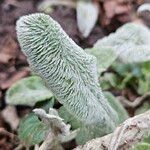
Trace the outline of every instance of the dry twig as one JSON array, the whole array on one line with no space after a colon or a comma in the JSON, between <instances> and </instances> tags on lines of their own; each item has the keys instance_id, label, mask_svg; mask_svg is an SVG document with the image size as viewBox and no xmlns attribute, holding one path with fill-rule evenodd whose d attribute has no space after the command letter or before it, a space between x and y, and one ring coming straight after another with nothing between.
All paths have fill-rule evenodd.
<instances>
[{"instance_id":1,"label":"dry twig","mask_svg":"<svg viewBox=\"0 0 150 150\"><path fill-rule=\"evenodd\" d=\"M76 150L114 150L118 150L128 149L132 147L133 145L142 140L143 140L144 136L145 133L150 132L150 111L148 111L140 115L135 116L135 117L127 119L125 122L118 127L116 129L113 133L100 138L94 139L88 142L83 146L80 146L75 149Z\"/></svg>"}]
</instances>

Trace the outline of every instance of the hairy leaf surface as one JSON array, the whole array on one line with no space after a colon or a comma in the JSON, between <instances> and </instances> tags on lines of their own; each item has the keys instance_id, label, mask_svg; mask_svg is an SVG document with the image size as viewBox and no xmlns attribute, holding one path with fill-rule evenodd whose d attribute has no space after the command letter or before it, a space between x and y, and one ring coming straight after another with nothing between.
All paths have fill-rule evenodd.
<instances>
[{"instance_id":1,"label":"hairy leaf surface","mask_svg":"<svg viewBox=\"0 0 150 150\"><path fill-rule=\"evenodd\" d=\"M16 105L23 105L34 106L36 102L43 101L49 99L53 96L51 92L47 89L44 83L40 77L36 76L31 76L33 77L28 77L20 80L18 81L7 90L6 96L6 100L7 104Z\"/></svg>"},{"instance_id":2,"label":"hairy leaf surface","mask_svg":"<svg viewBox=\"0 0 150 150\"><path fill-rule=\"evenodd\" d=\"M21 122L18 130L19 138L25 142L27 144L32 144L30 145L38 144L43 141L49 129L48 130L48 126L47 126L39 120L37 116L32 113L28 115L28 116L21 120Z\"/></svg>"},{"instance_id":3,"label":"hairy leaf surface","mask_svg":"<svg viewBox=\"0 0 150 150\"><path fill-rule=\"evenodd\" d=\"M112 132L117 122L117 113L112 108L109 104L104 96L98 83L98 78L96 64L96 58L93 56L88 54L80 47L74 43L62 29L59 24L47 15L43 14L32 14L34 15L25 16L20 19L17 23L17 33L18 37L22 50L27 57L31 67L34 71L46 81L47 85L54 94L59 101L59 102L63 104L66 109L76 118L94 129L92 132L95 132L95 127L97 130L97 135L100 131L104 134Z\"/></svg>"},{"instance_id":4,"label":"hairy leaf surface","mask_svg":"<svg viewBox=\"0 0 150 150\"><path fill-rule=\"evenodd\" d=\"M124 63L140 62L149 61L150 59L150 30L145 26L141 24L131 23L127 23L118 29L115 33L111 33L108 37L104 37L103 39L98 40L94 46L94 48L97 48L97 50L103 50L108 49L112 54L112 51L117 55L119 60ZM110 48L111 46L111 50Z\"/></svg>"}]
</instances>

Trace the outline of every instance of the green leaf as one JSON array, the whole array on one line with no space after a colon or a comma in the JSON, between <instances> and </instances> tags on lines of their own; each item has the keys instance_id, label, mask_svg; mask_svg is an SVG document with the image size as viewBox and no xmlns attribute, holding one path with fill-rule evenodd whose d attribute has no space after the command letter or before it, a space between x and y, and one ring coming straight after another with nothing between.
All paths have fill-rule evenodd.
<instances>
[{"instance_id":1,"label":"green leaf","mask_svg":"<svg viewBox=\"0 0 150 150\"><path fill-rule=\"evenodd\" d=\"M150 45L150 31L146 26L142 24L132 23L127 23L118 29L115 33L111 33L109 36L105 37L102 39L98 40L94 46L94 48L96 48L100 49L104 47L112 47L114 52L115 54L116 52L117 57L121 62L126 63L131 63L136 62L134 63L149 61L150 59L150 51L149 47Z\"/></svg>"},{"instance_id":2,"label":"green leaf","mask_svg":"<svg viewBox=\"0 0 150 150\"><path fill-rule=\"evenodd\" d=\"M116 111L118 115L119 120L118 123L119 124L126 120L129 116L128 116L127 112L120 102L109 92L104 92L104 94L107 99L109 103L112 107L115 111L116 109Z\"/></svg>"},{"instance_id":3,"label":"green leaf","mask_svg":"<svg viewBox=\"0 0 150 150\"><path fill-rule=\"evenodd\" d=\"M35 108L39 108L44 109L47 113L49 110L49 108L53 108L56 101L57 100L53 97L52 97L49 99L44 101L38 102L35 104Z\"/></svg>"},{"instance_id":4,"label":"green leaf","mask_svg":"<svg viewBox=\"0 0 150 150\"><path fill-rule=\"evenodd\" d=\"M147 63L143 63L141 66L141 71L143 76L141 76L143 77L139 79L138 86L138 92L139 94L143 94L149 92L150 90L150 62L145 62Z\"/></svg>"},{"instance_id":5,"label":"green leaf","mask_svg":"<svg viewBox=\"0 0 150 150\"><path fill-rule=\"evenodd\" d=\"M141 77L142 75L141 68L140 64L125 64L117 62L113 63L112 67L115 71L116 72L121 76L125 76L130 72L133 76L137 77Z\"/></svg>"},{"instance_id":6,"label":"green leaf","mask_svg":"<svg viewBox=\"0 0 150 150\"><path fill-rule=\"evenodd\" d=\"M95 56L97 59L98 72L100 73L108 69L109 66L114 62L117 57L116 53L114 53L114 51L112 47L100 47L102 48L97 48L85 49L87 52Z\"/></svg>"},{"instance_id":7,"label":"green leaf","mask_svg":"<svg viewBox=\"0 0 150 150\"><path fill-rule=\"evenodd\" d=\"M21 122L18 130L19 138L27 144L31 145L38 144L43 141L45 137L47 132L48 132L48 127L38 119L38 117L32 113L28 115L28 116L21 120Z\"/></svg>"},{"instance_id":8,"label":"green leaf","mask_svg":"<svg viewBox=\"0 0 150 150\"><path fill-rule=\"evenodd\" d=\"M59 116L64 119L64 122L70 124L72 128L72 129L76 129L82 126L83 123L78 120L72 115L70 114L64 106L62 106L61 108L60 106L59 112Z\"/></svg>"},{"instance_id":9,"label":"green leaf","mask_svg":"<svg viewBox=\"0 0 150 150\"><path fill-rule=\"evenodd\" d=\"M149 143L150 145L150 135L146 135L148 136L145 136L144 141L145 143Z\"/></svg>"},{"instance_id":10,"label":"green leaf","mask_svg":"<svg viewBox=\"0 0 150 150\"><path fill-rule=\"evenodd\" d=\"M149 110L150 110L150 102L146 102L138 108L136 109L135 113L136 115L141 114Z\"/></svg>"},{"instance_id":11,"label":"green leaf","mask_svg":"<svg viewBox=\"0 0 150 150\"><path fill-rule=\"evenodd\" d=\"M6 102L7 104L16 105L23 105L34 106L36 102L43 101L47 99L50 99L53 95L50 90L47 89L43 81L40 77L36 76L31 76L33 77L28 77L20 80L18 81L14 84L7 90L6 97Z\"/></svg>"},{"instance_id":12,"label":"green leaf","mask_svg":"<svg viewBox=\"0 0 150 150\"><path fill-rule=\"evenodd\" d=\"M76 138L77 145L78 144L83 144L87 141L95 137L102 136L103 136L103 133L100 133L100 132L93 129L94 130L89 130L88 126L86 126L81 122L79 121L65 109L66 108L62 106L59 110L59 116L64 119L65 124L66 123L69 123L71 125L72 129L75 129L80 128L80 130L77 135ZM122 123L122 122L128 118L128 115L126 111L120 102L109 92L104 92L105 97L107 98L109 103L112 107L113 108L115 109L118 115L119 119L118 124Z\"/></svg>"},{"instance_id":13,"label":"green leaf","mask_svg":"<svg viewBox=\"0 0 150 150\"><path fill-rule=\"evenodd\" d=\"M115 87L115 89L118 85L118 80L117 76L113 73L106 72L105 74L104 72L104 75L100 77L100 84L103 90L107 90L111 88L111 87Z\"/></svg>"},{"instance_id":14,"label":"green leaf","mask_svg":"<svg viewBox=\"0 0 150 150\"><path fill-rule=\"evenodd\" d=\"M146 143L142 142L144 143L140 143L135 146L133 150L150 150L150 144Z\"/></svg>"}]
</instances>

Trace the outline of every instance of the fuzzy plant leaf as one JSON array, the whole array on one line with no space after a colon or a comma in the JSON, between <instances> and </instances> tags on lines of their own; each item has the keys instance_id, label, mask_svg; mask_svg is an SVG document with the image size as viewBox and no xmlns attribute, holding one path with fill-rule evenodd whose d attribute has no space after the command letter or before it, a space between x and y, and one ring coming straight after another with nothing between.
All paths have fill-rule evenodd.
<instances>
[{"instance_id":1,"label":"fuzzy plant leaf","mask_svg":"<svg viewBox=\"0 0 150 150\"><path fill-rule=\"evenodd\" d=\"M150 150L150 144L142 142L142 143L137 144L132 150Z\"/></svg>"},{"instance_id":2,"label":"fuzzy plant leaf","mask_svg":"<svg viewBox=\"0 0 150 150\"><path fill-rule=\"evenodd\" d=\"M49 99L54 95L46 88L45 84L41 78L37 76L33 76L31 77L24 78L18 81L9 88L6 93L6 103L12 105L21 105L34 106L35 104L35 103Z\"/></svg>"},{"instance_id":3,"label":"fuzzy plant leaf","mask_svg":"<svg viewBox=\"0 0 150 150\"><path fill-rule=\"evenodd\" d=\"M141 95L146 93L150 91L150 61L148 62L144 62L146 63L141 64L141 68L142 76L143 77L139 78L138 87L138 93L141 94Z\"/></svg>"},{"instance_id":4,"label":"fuzzy plant leaf","mask_svg":"<svg viewBox=\"0 0 150 150\"><path fill-rule=\"evenodd\" d=\"M59 116L64 119L64 122L70 124L72 129L75 130L73 129L77 129L81 127L83 123L75 118L75 117L68 112L64 106L63 106L59 108Z\"/></svg>"},{"instance_id":5,"label":"fuzzy plant leaf","mask_svg":"<svg viewBox=\"0 0 150 150\"><path fill-rule=\"evenodd\" d=\"M149 110L150 110L150 102L146 102L144 103L139 107L136 109L135 114L136 115L141 114Z\"/></svg>"},{"instance_id":6,"label":"fuzzy plant leaf","mask_svg":"<svg viewBox=\"0 0 150 150\"><path fill-rule=\"evenodd\" d=\"M52 97L49 99L44 101L40 101L35 104L34 108L40 108L46 111L47 113L49 110L49 108L53 108L56 102L57 102L55 98L53 97Z\"/></svg>"},{"instance_id":7,"label":"fuzzy plant leaf","mask_svg":"<svg viewBox=\"0 0 150 150\"><path fill-rule=\"evenodd\" d=\"M100 78L100 84L103 90L108 90L112 88L113 87L118 87L118 79L115 74L110 72L107 72L103 74Z\"/></svg>"},{"instance_id":8,"label":"fuzzy plant leaf","mask_svg":"<svg viewBox=\"0 0 150 150\"><path fill-rule=\"evenodd\" d=\"M110 92L104 92L105 97L107 98L109 102L113 109L115 109L118 115L119 119L118 124L121 124L123 122L129 117L127 112L120 102L119 103L119 99L118 101Z\"/></svg>"},{"instance_id":9,"label":"fuzzy plant leaf","mask_svg":"<svg viewBox=\"0 0 150 150\"><path fill-rule=\"evenodd\" d=\"M116 60L117 56L118 55L114 52L113 47L103 47L99 48L93 48L85 49L86 51L87 52L92 55L96 56L97 60L98 74L99 72L99 74L108 69L108 67L110 67L112 63Z\"/></svg>"},{"instance_id":10,"label":"fuzzy plant leaf","mask_svg":"<svg viewBox=\"0 0 150 150\"><path fill-rule=\"evenodd\" d=\"M96 58L93 56L88 54L71 39L68 36L63 30L57 22L53 20L50 16L43 14L34 14L27 16L22 17L17 23L17 34L20 45L22 50L27 57L30 65L33 71L34 71L46 81L47 86L53 93L60 103L62 103L67 110L76 118L81 121L85 124L92 127L92 132L96 132L98 137L100 132L104 134L109 133L113 131L116 125L118 119L117 114L109 104L104 96L98 83L98 77L96 65Z\"/></svg>"},{"instance_id":11,"label":"fuzzy plant leaf","mask_svg":"<svg viewBox=\"0 0 150 150\"><path fill-rule=\"evenodd\" d=\"M38 144L43 141L46 135L49 130L48 126L47 126L39 120L37 116L32 113L28 115L28 116L21 120L21 122L19 126L18 132L19 136L20 139L27 144L31 145Z\"/></svg>"},{"instance_id":12,"label":"fuzzy plant leaf","mask_svg":"<svg viewBox=\"0 0 150 150\"><path fill-rule=\"evenodd\" d=\"M77 3L77 22L79 30L85 38L88 37L96 23L98 17L99 11L97 4L90 1L85 1L79 0Z\"/></svg>"},{"instance_id":13,"label":"fuzzy plant leaf","mask_svg":"<svg viewBox=\"0 0 150 150\"><path fill-rule=\"evenodd\" d=\"M114 33L110 34L108 37L104 37L103 39L98 40L94 46L95 49L99 50L108 49L109 52L110 50L110 53L114 53L119 57L117 57L121 62L126 63L131 63L135 62L135 63L139 62L143 62L148 61L150 60L150 30L145 26L141 24L131 23L127 23L121 27ZM94 55L97 57L99 56ZM111 46L111 50L110 48Z\"/></svg>"},{"instance_id":14,"label":"fuzzy plant leaf","mask_svg":"<svg viewBox=\"0 0 150 150\"><path fill-rule=\"evenodd\" d=\"M142 95L149 92L150 90L150 61L146 61L148 62L140 63L136 64L136 63L125 64L117 62L114 62L111 66L111 72L104 72L102 76L100 78L100 83L103 90L108 90L113 88L117 89L121 89L121 90L125 88L132 88L136 90L139 95Z\"/></svg>"},{"instance_id":15,"label":"fuzzy plant leaf","mask_svg":"<svg viewBox=\"0 0 150 150\"><path fill-rule=\"evenodd\" d=\"M65 109L66 108L62 106L59 110L59 114L61 118L63 118L65 123L69 123L70 124L72 129L74 129L74 130L79 128L79 131L75 139L77 143L77 144L81 145L79 144L83 144L88 140L90 140L93 136L93 132L92 134L87 126L86 126L81 122L80 122ZM119 119L118 124L122 123L124 121L129 117L127 113L127 112L119 101L109 92L104 92L105 97L107 98L109 103L112 107L114 109L115 109L119 117Z\"/></svg>"}]
</instances>

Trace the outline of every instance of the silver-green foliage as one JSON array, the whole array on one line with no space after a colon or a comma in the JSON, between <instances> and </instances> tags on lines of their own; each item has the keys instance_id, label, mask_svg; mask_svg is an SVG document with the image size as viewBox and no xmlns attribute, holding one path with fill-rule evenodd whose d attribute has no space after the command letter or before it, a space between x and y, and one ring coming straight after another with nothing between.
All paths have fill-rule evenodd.
<instances>
[{"instance_id":1,"label":"silver-green foliage","mask_svg":"<svg viewBox=\"0 0 150 150\"><path fill-rule=\"evenodd\" d=\"M6 98L6 103L12 105L23 105L34 106L36 102L44 101L45 100L49 99L53 96L51 92L46 88L44 83L42 79L40 77L36 76L34 76L30 77L24 78L18 81L14 84L7 90L5 100Z\"/></svg>"},{"instance_id":2,"label":"silver-green foliage","mask_svg":"<svg viewBox=\"0 0 150 150\"><path fill-rule=\"evenodd\" d=\"M133 150L150 150L150 144L142 142L142 143L137 144L134 148Z\"/></svg>"},{"instance_id":3,"label":"silver-green foliage","mask_svg":"<svg viewBox=\"0 0 150 150\"><path fill-rule=\"evenodd\" d=\"M25 143L29 145L40 144L38 143L42 142L49 130L49 127L44 124L44 123L39 120L37 116L32 113L30 114L26 117L22 119L18 130L19 138L25 142Z\"/></svg>"},{"instance_id":4,"label":"silver-green foliage","mask_svg":"<svg viewBox=\"0 0 150 150\"><path fill-rule=\"evenodd\" d=\"M109 103L112 107L113 108L115 109L118 115L119 121L118 119L118 124L121 124L123 122L129 117L126 110L125 109L122 105L117 98L116 98L109 92L104 92L105 97L107 98Z\"/></svg>"},{"instance_id":5,"label":"silver-green foliage","mask_svg":"<svg viewBox=\"0 0 150 150\"><path fill-rule=\"evenodd\" d=\"M78 144L83 144L88 140L89 140L93 137L93 133L91 133L88 127L84 126L85 125L81 122L80 122L65 109L66 108L62 106L59 110L59 115L63 118L65 122L70 124L73 130L74 129L80 128L80 129L75 139ZM119 118L118 123L119 124L126 120L128 117L128 115L126 111L120 102L109 92L104 92L104 94L107 99L109 103L112 107L113 108L115 109L117 113ZM100 132L99 134L101 134Z\"/></svg>"},{"instance_id":6,"label":"silver-green foliage","mask_svg":"<svg viewBox=\"0 0 150 150\"><path fill-rule=\"evenodd\" d=\"M94 55L97 59L98 72L99 74L106 70L109 66L110 67L111 64L117 59L118 55L114 52L114 48L110 46L111 47L107 47L107 46L105 47L97 48L93 48L85 49L85 51L92 55Z\"/></svg>"},{"instance_id":7,"label":"silver-green foliage","mask_svg":"<svg viewBox=\"0 0 150 150\"><path fill-rule=\"evenodd\" d=\"M106 54L102 51L107 51L108 55L110 54L111 56L111 60L118 58L121 62L126 63L135 63L149 61L150 59L150 30L145 26L141 24L133 23L127 23L121 27L114 33L112 33L108 36L101 39L96 42L93 49L92 48L90 53L93 53L97 58L101 56L101 52L102 53ZM99 68L100 66L101 68L101 59L99 60L98 58L98 64L100 64ZM106 67L112 64L112 62L108 60L108 64ZM94 53L92 52L93 50L94 48L96 52ZM107 60L104 61L106 61L105 64L107 61Z\"/></svg>"},{"instance_id":8,"label":"silver-green foliage","mask_svg":"<svg viewBox=\"0 0 150 150\"><path fill-rule=\"evenodd\" d=\"M20 43L22 50L27 57L29 62L32 69L47 82L47 85L57 98L71 114L84 123L89 126L93 128L97 128L97 137L100 132L104 134L111 132L115 128L117 117L116 113L109 104L104 96L98 83L98 78L96 64L96 59L94 56L87 54L84 50L74 43L63 30L60 25L47 15L43 14L33 14L31 15L22 17L17 23L17 31L18 39Z\"/></svg>"}]
</instances>

